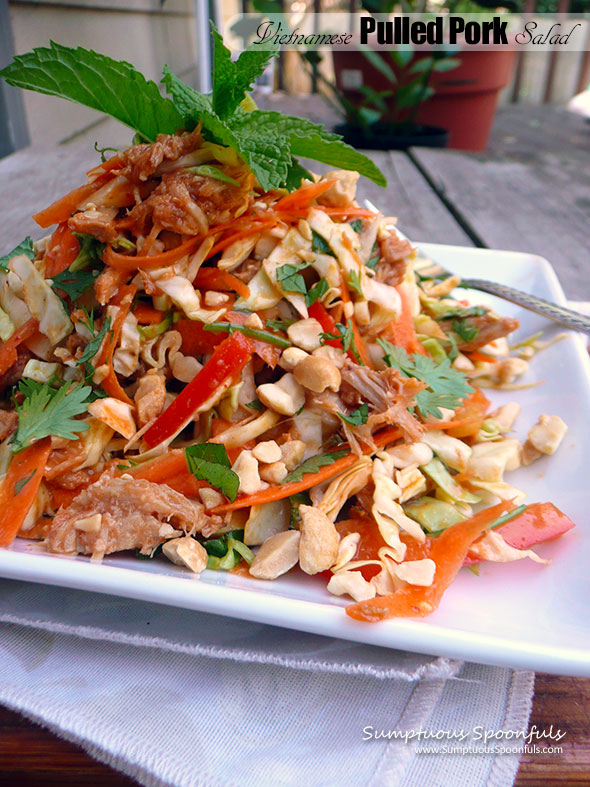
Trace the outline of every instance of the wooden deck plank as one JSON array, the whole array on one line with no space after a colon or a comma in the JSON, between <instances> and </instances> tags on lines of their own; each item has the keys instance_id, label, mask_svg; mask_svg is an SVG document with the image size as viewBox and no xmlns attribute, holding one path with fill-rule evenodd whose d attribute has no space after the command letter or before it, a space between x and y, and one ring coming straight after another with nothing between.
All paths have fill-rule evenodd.
<instances>
[{"instance_id":1,"label":"wooden deck plank","mask_svg":"<svg viewBox=\"0 0 590 787\"><path fill-rule=\"evenodd\" d=\"M386 214L398 217L399 228L412 240L466 246L473 245L472 241L443 204L406 154L398 152L365 151L383 172L389 182L385 189L364 178L359 179L357 195L361 204L366 197Z\"/></svg>"},{"instance_id":2,"label":"wooden deck plank","mask_svg":"<svg viewBox=\"0 0 590 787\"><path fill-rule=\"evenodd\" d=\"M0 215L2 219L2 226L0 232L0 256L9 251L28 234L35 240L48 233L40 228L31 218L32 214L48 206L54 200L86 181L85 171L100 162L100 156L89 146L68 145L45 149L31 147L0 160L0 182L2 186L0 193Z\"/></svg>"},{"instance_id":3,"label":"wooden deck plank","mask_svg":"<svg viewBox=\"0 0 590 787\"><path fill-rule=\"evenodd\" d=\"M590 215L590 164L586 153L574 150L565 150L561 152L531 151L528 161L502 156L493 156L422 148L412 150L412 156L443 200L451 204L465 227L487 247L537 253L547 258L554 267L568 296L579 299L590 299L590 279L587 273L589 251L588 230Z\"/></svg>"}]
</instances>

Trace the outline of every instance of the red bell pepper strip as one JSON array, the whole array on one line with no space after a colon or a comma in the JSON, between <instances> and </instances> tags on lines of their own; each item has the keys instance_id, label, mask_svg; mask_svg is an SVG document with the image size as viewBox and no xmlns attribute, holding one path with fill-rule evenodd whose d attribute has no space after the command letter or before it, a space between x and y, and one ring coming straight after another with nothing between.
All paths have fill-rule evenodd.
<instances>
[{"instance_id":1,"label":"red bell pepper strip","mask_svg":"<svg viewBox=\"0 0 590 787\"><path fill-rule=\"evenodd\" d=\"M309 317L317 320L320 324L324 333L338 334L335 321L324 306L319 301L315 301L308 309ZM330 339L325 341L325 344L337 348L342 349L342 341L338 339Z\"/></svg>"},{"instance_id":2,"label":"red bell pepper strip","mask_svg":"<svg viewBox=\"0 0 590 787\"><path fill-rule=\"evenodd\" d=\"M546 503L535 503L527 506L526 510L512 520L497 528L496 532L500 533L508 545L518 549L527 549L537 544L555 539L576 526L567 516L551 503ZM468 553L464 564L469 565L480 561L480 559Z\"/></svg>"},{"instance_id":3,"label":"red bell pepper strip","mask_svg":"<svg viewBox=\"0 0 590 787\"><path fill-rule=\"evenodd\" d=\"M44 258L45 274L45 278L51 278L67 269L75 260L80 250L80 244L77 238L66 222L61 222L52 235Z\"/></svg>"},{"instance_id":4,"label":"red bell pepper strip","mask_svg":"<svg viewBox=\"0 0 590 787\"><path fill-rule=\"evenodd\" d=\"M11 368L17 360L17 349L20 344L28 340L37 332L38 326L38 322L35 318L31 318L14 332L0 347L0 375L4 374L7 370Z\"/></svg>"},{"instance_id":5,"label":"red bell pepper strip","mask_svg":"<svg viewBox=\"0 0 590 787\"><path fill-rule=\"evenodd\" d=\"M8 471L0 487L0 546L8 546L15 538L31 507L35 500L42 479L45 472L45 467L51 448L51 438L44 438L14 456L11 461Z\"/></svg>"},{"instance_id":6,"label":"red bell pepper strip","mask_svg":"<svg viewBox=\"0 0 590 787\"><path fill-rule=\"evenodd\" d=\"M407 548L406 559L412 560L430 558L436 563L436 569L432 586L424 587L408 585L389 595L353 604L346 608L346 613L356 620L374 622L394 617L420 617L432 613L438 606L446 589L451 585L462 565L472 543L480 536L490 524L509 508L504 501L492 507L481 511L471 518L445 529L441 535L436 538L427 538L421 543L406 540Z\"/></svg>"},{"instance_id":7,"label":"red bell pepper strip","mask_svg":"<svg viewBox=\"0 0 590 787\"><path fill-rule=\"evenodd\" d=\"M211 358L166 410L158 418L143 436L145 441L151 448L175 436L193 416L197 410L213 397L217 390L229 380L236 381L254 352L253 343L241 333L235 332L222 341L215 350Z\"/></svg>"},{"instance_id":8,"label":"red bell pepper strip","mask_svg":"<svg viewBox=\"0 0 590 787\"><path fill-rule=\"evenodd\" d=\"M205 331L201 322L183 318L174 323L174 329L179 332L182 338L181 350L183 354L195 357L201 355L211 353L215 347L223 340L224 336L209 331Z\"/></svg>"}]
</instances>

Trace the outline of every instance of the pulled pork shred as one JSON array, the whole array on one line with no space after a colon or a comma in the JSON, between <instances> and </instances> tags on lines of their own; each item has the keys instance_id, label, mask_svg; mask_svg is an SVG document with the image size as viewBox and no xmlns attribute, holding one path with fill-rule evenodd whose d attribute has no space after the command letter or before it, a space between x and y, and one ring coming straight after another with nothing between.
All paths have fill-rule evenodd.
<instances>
[{"instance_id":1,"label":"pulled pork shred","mask_svg":"<svg viewBox=\"0 0 590 787\"><path fill-rule=\"evenodd\" d=\"M388 237L381 242L381 259L377 269L377 280L382 282L391 286L396 286L402 282L406 273L407 261L413 250L411 244L394 232Z\"/></svg>"},{"instance_id":2,"label":"pulled pork shred","mask_svg":"<svg viewBox=\"0 0 590 787\"><path fill-rule=\"evenodd\" d=\"M114 477L108 472L102 475L99 480L82 491L67 508L62 508L57 512L44 542L48 552L90 554L97 557L114 552L137 549L146 554L171 537L185 533L201 533L208 535L219 530L222 525L221 518L205 514L204 506L190 500L166 485L133 478L129 475ZM97 514L101 515L100 527L95 533L76 528L78 522Z\"/></svg>"},{"instance_id":3,"label":"pulled pork shred","mask_svg":"<svg viewBox=\"0 0 590 787\"><path fill-rule=\"evenodd\" d=\"M358 407L363 401L370 405L370 413L366 423L352 428L346 422L342 423L344 432L353 452L359 455L363 453L363 445L372 450L377 450L372 437L375 431L384 426L394 425L400 428L406 441L414 442L420 439L423 428L407 409L414 397L425 387L424 383L416 379L403 377L397 369L373 370L347 360L342 371L341 399L343 404L351 409ZM321 400L318 396L315 403L334 414L342 412L334 399Z\"/></svg>"}]
</instances>

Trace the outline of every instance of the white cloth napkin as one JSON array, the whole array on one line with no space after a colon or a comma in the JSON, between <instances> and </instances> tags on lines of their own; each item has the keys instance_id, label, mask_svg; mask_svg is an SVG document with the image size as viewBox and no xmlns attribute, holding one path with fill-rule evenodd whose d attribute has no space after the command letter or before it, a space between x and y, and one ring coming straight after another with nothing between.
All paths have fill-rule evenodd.
<instances>
[{"instance_id":1,"label":"white cloth napkin","mask_svg":"<svg viewBox=\"0 0 590 787\"><path fill-rule=\"evenodd\" d=\"M482 745L472 740L418 741L418 731L433 733L484 730L527 730L533 690L533 674L405 653L148 603L83 592L0 579L0 701L81 746L93 756L145 784L203 787L320 785L409 787L461 785L503 787L512 784L518 767L519 754L430 754L420 751L421 745ZM381 732L408 733L407 737L375 738Z\"/></svg>"}]
</instances>

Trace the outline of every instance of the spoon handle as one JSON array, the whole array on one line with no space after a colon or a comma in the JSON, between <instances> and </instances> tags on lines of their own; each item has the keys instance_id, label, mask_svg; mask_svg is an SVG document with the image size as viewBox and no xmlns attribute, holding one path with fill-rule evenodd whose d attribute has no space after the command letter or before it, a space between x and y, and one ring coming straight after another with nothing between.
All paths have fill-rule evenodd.
<instances>
[{"instance_id":1,"label":"spoon handle","mask_svg":"<svg viewBox=\"0 0 590 787\"><path fill-rule=\"evenodd\" d=\"M460 286L470 289L474 289L486 292L507 300L564 325L574 330L590 334L590 317L505 285L480 279L462 279Z\"/></svg>"}]
</instances>

